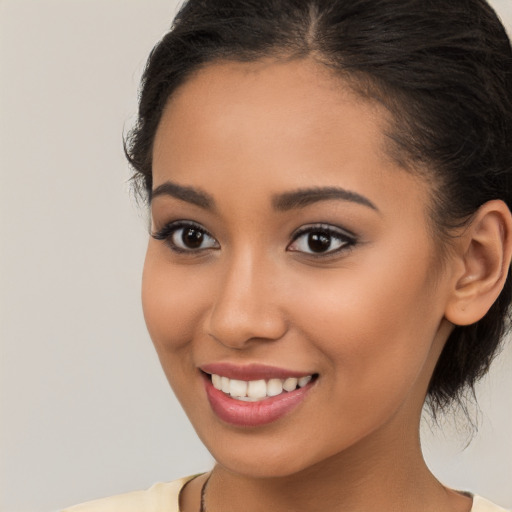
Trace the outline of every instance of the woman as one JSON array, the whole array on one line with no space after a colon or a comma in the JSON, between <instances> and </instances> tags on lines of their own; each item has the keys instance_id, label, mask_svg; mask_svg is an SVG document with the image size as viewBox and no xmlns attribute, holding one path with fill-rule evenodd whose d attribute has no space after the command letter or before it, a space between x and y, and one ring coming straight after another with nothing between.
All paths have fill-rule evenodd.
<instances>
[{"instance_id":1,"label":"woman","mask_svg":"<svg viewBox=\"0 0 512 512\"><path fill-rule=\"evenodd\" d=\"M143 306L148 329L170 383L197 432L217 462L210 473L69 509L75 511L354 511L503 511L481 497L445 488L429 471L420 452L419 423L425 400L435 415L457 402L487 370L505 331L511 291L512 218L511 214L512 54L510 43L493 10L482 0L328 0L191 0L183 6L171 30L152 52L143 79L138 123L127 141L126 152L151 209L151 232L143 276Z\"/></svg>"}]
</instances>

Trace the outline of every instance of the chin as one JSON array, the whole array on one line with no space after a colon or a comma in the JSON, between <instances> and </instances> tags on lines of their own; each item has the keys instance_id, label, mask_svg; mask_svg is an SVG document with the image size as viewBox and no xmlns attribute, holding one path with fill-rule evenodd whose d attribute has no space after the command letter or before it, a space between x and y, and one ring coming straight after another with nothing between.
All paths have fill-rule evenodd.
<instances>
[{"instance_id":1,"label":"chin","mask_svg":"<svg viewBox=\"0 0 512 512\"><path fill-rule=\"evenodd\" d=\"M265 439L253 437L250 431L241 436L234 434L232 440L228 439L223 435L216 436L211 430L206 436L200 435L202 441L210 452L216 463L229 472L249 478L284 478L304 472L325 460L329 460L336 455L332 445L327 450L301 439L297 436L287 442L281 438L270 436ZM304 449L309 443L309 449Z\"/></svg>"},{"instance_id":2,"label":"chin","mask_svg":"<svg viewBox=\"0 0 512 512\"><path fill-rule=\"evenodd\" d=\"M269 479L274 478L285 478L302 472L309 468L310 464L303 460L291 460L287 457L282 458L278 457L267 459L263 461L260 459L256 460L249 460L245 458L236 458L231 455L224 457L214 457L216 462L225 469L230 472L249 478Z\"/></svg>"}]
</instances>

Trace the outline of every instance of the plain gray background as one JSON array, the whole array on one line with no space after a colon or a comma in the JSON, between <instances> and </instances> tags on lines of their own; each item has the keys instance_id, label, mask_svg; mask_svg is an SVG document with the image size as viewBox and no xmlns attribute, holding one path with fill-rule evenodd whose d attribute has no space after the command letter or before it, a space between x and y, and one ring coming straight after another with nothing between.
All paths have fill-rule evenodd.
<instances>
[{"instance_id":1,"label":"plain gray background","mask_svg":"<svg viewBox=\"0 0 512 512\"><path fill-rule=\"evenodd\" d=\"M0 437L0 512L45 512L97 497L148 487L155 482L209 469L213 461L196 437L168 387L145 329L140 304L140 278L147 234L145 214L131 200L128 183L129 171L123 157L121 142L123 128L133 123L139 77L150 49L169 27L178 2L166 0L0 0ZM477 492L512 508L512 344L508 345L479 391L481 405L480 432L465 451L468 435L461 420L457 429L450 422L441 429L424 428L424 444L429 464L446 484ZM512 0L493 1L508 27L512 27Z\"/></svg>"}]
</instances>

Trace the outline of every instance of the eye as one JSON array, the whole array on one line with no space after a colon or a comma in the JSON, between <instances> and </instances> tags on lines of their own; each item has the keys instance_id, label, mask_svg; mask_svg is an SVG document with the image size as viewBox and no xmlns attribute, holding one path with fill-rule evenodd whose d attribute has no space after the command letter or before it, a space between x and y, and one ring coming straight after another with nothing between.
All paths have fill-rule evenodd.
<instances>
[{"instance_id":1,"label":"eye","mask_svg":"<svg viewBox=\"0 0 512 512\"><path fill-rule=\"evenodd\" d=\"M196 252L208 249L217 249L220 247L216 239L205 229L199 225L190 221L171 222L165 226L160 230L151 234L154 239L164 241L171 249L177 252Z\"/></svg>"},{"instance_id":2,"label":"eye","mask_svg":"<svg viewBox=\"0 0 512 512\"><path fill-rule=\"evenodd\" d=\"M329 225L320 224L320 225L305 226L301 228L294 233L292 242L287 249L293 251L314 255L333 254L351 246L356 243L356 236L339 228Z\"/></svg>"}]
</instances>

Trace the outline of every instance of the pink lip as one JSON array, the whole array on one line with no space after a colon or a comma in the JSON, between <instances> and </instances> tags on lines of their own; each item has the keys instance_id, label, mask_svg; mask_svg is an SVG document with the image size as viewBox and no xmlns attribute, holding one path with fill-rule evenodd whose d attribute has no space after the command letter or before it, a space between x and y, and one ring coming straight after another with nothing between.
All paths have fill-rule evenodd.
<instances>
[{"instance_id":1,"label":"pink lip","mask_svg":"<svg viewBox=\"0 0 512 512\"><path fill-rule=\"evenodd\" d=\"M228 395L214 387L208 375L204 375L204 381L207 397L211 407L214 412L219 418L227 423L240 427L256 427L266 425L275 421L286 415L302 403L316 381L315 379L303 387L290 392L284 392L278 396L272 397L256 402L247 402L234 399Z\"/></svg>"},{"instance_id":2,"label":"pink lip","mask_svg":"<svg viewBox=\"0 0 512 512\"><path fill-rule=\"evenodd\" d=\"M312 375L312 372L306 372L294 371L277 367L259 364L237 365L230 363L224 363L221 362L202 365L200 368L203 372L210 374L215 374L227 377L231 379L244 380L244 381L265 379L266 380L274 378L285 379L289 377L293 377L300 378L308 375Z\"/></svg>"}]
</instances>

